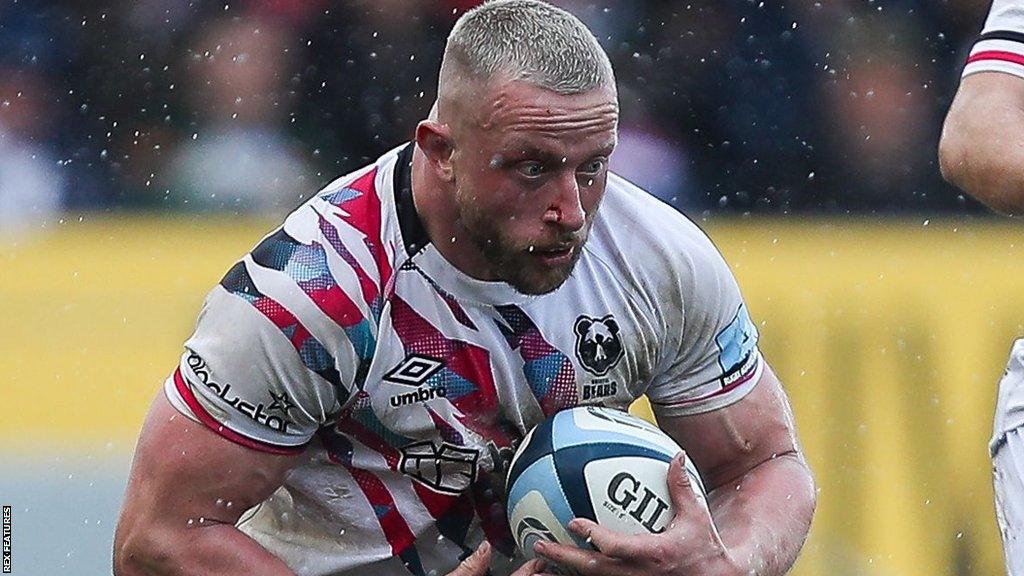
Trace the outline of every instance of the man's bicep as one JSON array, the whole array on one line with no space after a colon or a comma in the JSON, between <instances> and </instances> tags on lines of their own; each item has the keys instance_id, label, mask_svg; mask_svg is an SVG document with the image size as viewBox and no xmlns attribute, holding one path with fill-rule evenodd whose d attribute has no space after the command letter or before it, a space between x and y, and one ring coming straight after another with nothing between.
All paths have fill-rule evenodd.
<instances>
[{"instance_id":1,"label":"man's bicep","mask_svg":"<svg viewBox=\"0 0 1024 576\"><path fill-rule=\"evenodd\" d=\"M659 426L682 446L700 471L706 487L710 490L739 477L758 464L774 457L798 451L792 412L786 395L773 371L765 363L757 381L752 390L741 399L723 408L698 414L669 416L656 413Z\"/></svg>"},{"instance_id":2,"label":"man's bicep","mask_svg":"<svg viewBox=\"0 0 1024 576\"><path fill-rule=\"evenodd\" d=\"M154 401L142 430L134 459L125 501L124 520L135 519L167 525L178 522L182 527L203 522L234 524L245 510L263 501L282 484L285 474L299 462L297 455L281 455L258 451L232 442L176 411L161 392Z\"/></svg>"},{"instance_id":3,"label":"man's bicep","mask_svg":"<svg viewBox=\"0 0 1024 576\"><path fill-rule=\"evenodd\" d=\"M235 267L207 297L195 332L187 341L178 368L165 384L165 392L179 410L193 415L212 430L235 442L273 452L300 451L338 406L347 389L342 383L335 357L322 343L342 340L344 333L314 336L320 326L329 323L316 314L293 315L281 302L286 300L295 310L313 307L301 297L285 298L283 294L268 295L260 291L244 261ZM265 271L251 264L257 279Z\"/></svg>"}]
</instances>

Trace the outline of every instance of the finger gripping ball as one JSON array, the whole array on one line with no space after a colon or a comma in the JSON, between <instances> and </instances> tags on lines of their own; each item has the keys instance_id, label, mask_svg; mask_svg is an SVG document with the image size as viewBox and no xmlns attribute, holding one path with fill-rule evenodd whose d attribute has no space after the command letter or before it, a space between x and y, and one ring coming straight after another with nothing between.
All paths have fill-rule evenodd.
<instances>
[{"instance_id":1,"label":"finger gripping ball","mask_svg":"<svg viewBox=\"0 0 1024 576\"><path fill-rule=\"evenodd\" d=\"M526 557L533 557L533 544L540 539L586 547L585 543L570 533L566 525L575 517L588 518L615 531L627 534L656 534L664 531L675 516L667 484L667 472L672 458L682 450L678 444L654 425L621 411L601 407L585 406L562 411L536 426L524 439L512 460L507 481L508 515L512 533ZM691 487L703 502L704 492L698 473L688 458L685 464Z\"/></svg>"}]
</instances>

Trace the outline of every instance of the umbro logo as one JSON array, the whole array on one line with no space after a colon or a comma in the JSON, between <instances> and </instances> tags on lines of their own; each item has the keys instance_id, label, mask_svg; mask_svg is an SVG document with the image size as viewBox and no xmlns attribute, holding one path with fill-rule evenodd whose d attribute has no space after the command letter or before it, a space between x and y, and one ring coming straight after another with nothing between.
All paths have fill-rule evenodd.
<instances>
[{"instance_id":1,"label":"umbro logo","mask_svg":"<svg viewBox=\"0 0 1024 576\"><path fill-rule=\"evenodd\" d=\"M445 365L442 361L431 357L415 354L410 354L401 363L382 377L385 381L418 388L414 391L400 393L390 397L389 402L394 408L425 402L446 396L446 390L442 384L435 383L431 386L423 386Z\"/></svg>"},{"instance_id":2,"label":"umbro logo","mask_svg":"<svg viewBox=\"0 0 1024 576\"><path fill-rule=\"evenodd\" d=\"M420 386L444 366L443 361L427 356L415 354L410 354L398 365L384 375L383 379L390 382L412 386Z\"/></svg>"}]
</instances>

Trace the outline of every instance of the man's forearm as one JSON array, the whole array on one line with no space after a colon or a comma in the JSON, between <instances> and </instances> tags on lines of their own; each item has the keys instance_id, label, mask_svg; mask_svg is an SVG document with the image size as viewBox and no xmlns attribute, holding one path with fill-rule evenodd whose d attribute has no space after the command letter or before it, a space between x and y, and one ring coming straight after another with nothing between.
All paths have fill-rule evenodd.
<instances>
[{"instance_id":1,"label":"man's forearm","mask_svg":"<svg viewBox=\"0 0 1024 576\"><path fill-rule=\"evenodd\" d=\"M777 456L758 465L736 481L725 484L709 493L709 506L717 528L732 561L743 575L772 576L785 574L794 563L808 533L816 502L814 482L809 469L801 456L794 452Z\"/></svg>"},{"instance_id":2,"label":"man's forearm","mask_svg":"<svg viewBox=\"0 0 1024 576\"><path fill-rule=\"evenodd\" d=\"M161 537L158 530L153 531L141 542L129 542L115 556L115 576L182 576L198 574L216 574L220 576L295 576L294 572L282 561L234 526L227 524L214 524L209 526L190 527L182 531L175 529L171 535Z\"/></svg>"}]
</instances>

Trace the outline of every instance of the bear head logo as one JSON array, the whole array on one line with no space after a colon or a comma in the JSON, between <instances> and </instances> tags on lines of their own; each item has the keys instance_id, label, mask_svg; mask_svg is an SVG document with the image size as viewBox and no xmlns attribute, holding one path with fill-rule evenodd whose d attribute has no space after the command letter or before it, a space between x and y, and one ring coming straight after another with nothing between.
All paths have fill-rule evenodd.
<instances>
[{"instance_id":1,"label":"bear head logo","mask_svg":"<svg viewBox=\"0 0 1024 576\"><path fill-rule=\"evenodd\" d=\"M619 327L611 314L600 318L593 318L585 316L578 317L574 326L574 330L576 337L576 355L582 366L589 372L597 376L604 376L619 360L623 354L623 347L618 335Z\"/></svg>"}]
</instances>

